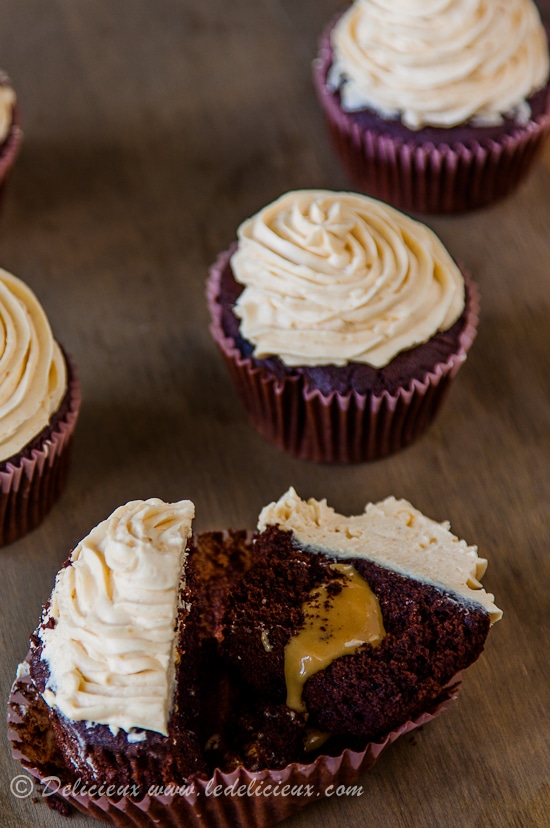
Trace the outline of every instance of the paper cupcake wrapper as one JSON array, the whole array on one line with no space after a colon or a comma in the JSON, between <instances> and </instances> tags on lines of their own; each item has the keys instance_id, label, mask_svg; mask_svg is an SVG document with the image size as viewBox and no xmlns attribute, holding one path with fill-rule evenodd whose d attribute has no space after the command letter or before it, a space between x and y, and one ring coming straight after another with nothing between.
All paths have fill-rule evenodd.
<instances>
[{"instance_id":1,"label":"paper cupcake wrapper","mask_svg":"<svg viewBox=\"0 0 550 828\"><path fill-rule=\"evenodd\" d=\"M41 444L29 452L28 456L24 451L11 461L6 462L5 470L0 471L0 547L10 543L26 534L41 523L59 496L65 484L69 466L72 438L77 419L81 401L80 385L76 373L76 369L71 359L66 355L69 380L67 391L69 402L66 414L47 431Z\"/></svg>"},{"instance_id":2,"label":"paper cupcake wrapper","mask_svg":"<svg viewBox=\"0 0 550 828\"><path fill-rule=\"evenodd\" d=\"M327 75L333 59L330 36L334 21L322 35L318 57L314 63L313 76L317 95L323 110L334 148L354 185L362 191L404 210L432 213L462 212L479 208L497 200L512 192L528 174L550 131L550 113L546 113L528 124L514 135L503 135L501 140L491 140L482 144L474 139L466 145L458 143L452 145L428 143L419 145L359 126L353 114L342 111L337 97L327 86Z\"/></svg>"},{"instance_id":3,"label":"paper cupcake wrapper","mask_svg":"<svg viewBox=\"0 0 550 828\"><path fill-rule=\"evenodd\" d=\"M376 460L405 447L418 438L434 419L445 397L451 382L465 359L477 331L479 304L477 288L466 272L462 270L467 286L466 324L459 338L459 347L447 360L438 364L420 380L413 379L409 386L392 393L385 391L380 395L351 392L344 394L333 392L326 395L317 390L304 390L302 378L293 375L281 380L275 377L258 362L242 355L232 338L225 335L222 325L222 310L219 300L221 276L234 250L234 246L221 255L211 268L207 286L207 297L211 318L211 333L223 356L249 420L260 433L279 448L305 460L330 463L350 463Z\"/></svg>"},{"instance_id":4,"label":"paper cupcake wrapper","mask_svg":"<svg viewBox=\"0 0 550 828\"><path fill-rule=\"evenodd\" d=\"M106 823L123 828L159 828L218 828L223 825L245 828L265 828L278 823L309 804L331 794L344 794L343 789L356 783L360 776L373 766L382 752L399 737L432 720L449 707L457 697L460 686L459 675L449 683L445 699L432 709L407 722L377 742L369 743L362 752L346 749L338 756L321 755L309 764L294 763L281 770L249 771L242 766L227 774L217 769L209 780L193 780L192 789L173 791L171 795L149 794L139 801L125 796L117 800L105 795L94 797L75 792L76 786L66 768L57 764L59 757L52 756L52 736L44 703L35 690L29 675L23 675L13 684L8 705L8 732L14 757L37 781L49 786L49 790L80 811ZM53 781L56 776L60 783Z\"/></svg>"}]
</instances>

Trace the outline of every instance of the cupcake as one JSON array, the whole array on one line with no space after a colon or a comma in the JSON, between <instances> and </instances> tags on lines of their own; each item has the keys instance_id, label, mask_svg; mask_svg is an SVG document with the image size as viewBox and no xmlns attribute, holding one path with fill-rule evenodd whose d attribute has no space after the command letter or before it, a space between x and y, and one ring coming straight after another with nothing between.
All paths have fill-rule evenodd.
<instances>
[{"instance_id":1,"label":"cupcake","mask_svg":"<svg viewBox=\"0 0 550 828\"><path fill-rule=\"evenodd\" d=\"M8 544L35 528L44 518L62 491L67 476L72 436L80 404L80 389L73 364L54 338L44 311L33 292L20 279L0 269L0 315L2 323L2 337L0 361L0 478L2 483L0 497L0 545Z\"/></svg>"},{"instance_id":2,"label":"cupcake","mask_svg":"<svg viewBox=\"0 0 550 828\"><path fill-rule=\"evenodd\" d=\"M187 561L194 507L189 500L169 505L153 497L145 501L133 501L115 510L78 544L59 573L51 597L33 641L31 667L34 683L51 709L51 722L58 748L81 780L89 785L99 782L117 789L147 787L153 783L166 784L203 768L194 723L197 717L196 647L192 624L188 623L192 600L187 583ZM178 654L186 653L183 665Z\"/></svg>"},{"instance_id":3,"label":"cupcake","mask_svg":"<svg viewBox=\"0 0 550 828\"><path fill-rule=\"evenodd\" d=\"M510 193L528 173L550 129L549 58L547 36L533 0L461 0L427 4L421 0L383 5L372 0L357 0L324 32L314 70L314 81L335 149L355 187L402 209L434 213L456 212L479 208Z\"/></svg>"},{"instance_id":4,"label":"cupcake","mask_svg":"<svg viewBox=\"0 0 550 828\"><path fill-rule=\"evenodd\" d=\"M486 564L474 549L407 503L393 498L366 507L365 514L349 518L337 514L323 501L302 501L292 489L261 512L257 532L211 532L191 537L192 502L165 503L157 498L127 503L92 530L76 547L56 578L54 589L11 691L8 719L14 754L31 773L80 810L116 826L170 824L181 828L235 824L266 828L342 785L352 784L395 739L442 713L456 697L460 680L457 674L480 656L490 625L502 615L479 581Z\"/></svg>"},{"instance_id":5,"label":"cupcake","mask_svg":"<svg viewBox=\"0 0 550 828\"><path fill-rule=\"evenodd\" d=\"M1 196L8 174L16 158L22 138L22 134L19 123L16 95L10 80L6 74L0 71L0 196Z\"/></svg>"},{"instance_id":6,"label":"cupcake","mask_svg":"<svg viewBox=\"0 0 550 828\"><path fill-rule=\"evenodd\" d=\"M337 737L375 741L437 703L454 677L474 662L482 652L490 626L503 615L479 583L488 562L477 555L477 550L450 533L448 525L430 520L406 501L392 498L367 506L363 515L348 517L336 513L325 501L301 500L292 488L280 500L264 508L260 515L253 564L230 594L224 639L225 653L246 684L256 705L269 712L274 738L288 730L290 721L307 748ZM259 726L254 755L261 755L271 731Z\"/></svg>"},{"instance_id":7,"label":"cupcake","mask_svg":"<svg viewBox=\"0 0 550 828\"><path fill-rule=\"evenodd\" d=\"M409 445L432 421L475 336L478 309L477 292L470 278L457 266L436 236L426 227L382 203L359 194L306 190L287 193L243 223L238 230L238 243L222 254L211 269L207 290L212 334L225 360L248 417L261 434L281 448L302 459L342 463L374 460Z\"/></svg>"}]
</instances>

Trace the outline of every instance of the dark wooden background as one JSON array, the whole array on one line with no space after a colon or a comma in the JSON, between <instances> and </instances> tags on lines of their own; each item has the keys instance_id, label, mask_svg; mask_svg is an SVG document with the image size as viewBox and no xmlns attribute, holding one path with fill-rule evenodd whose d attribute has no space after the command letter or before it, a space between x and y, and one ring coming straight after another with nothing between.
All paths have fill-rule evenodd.
<instances>
[{"instance_id":1,"label":"dark wooden background","mask_svg":"<svg viewBox=\"0 0 550 828\"><path fill-rule=\"evenodd\" d=\"M378 828L541 828L550 822L549 708L550 296L550 146L522 190L501 204L469 216L427 219L454 255L473 272L483 297L479 336L435 426L411 449L375 464L333 468L308 464L280 454L249 428L208 331L204 286L208 265L231 242L240 221L285 191L303 187L350 188L332 155L311 85L311 63L321 28L343 4L337 0L1 0L0 5L0 65L10 73L19 95L25 139L0 218L0 264L30 283L44 304L55 332L79 365L84 400L76 437L73 469L65 494L41 528L0 552L0 682L4 699L58 569L71 547L116 506L135 497L193 498L197 509L196 529L254 527L259 509L293 484L303 497L324 497L345 514L361 510L366 502L393 494L407 498L432 518L451 520L454 531L479 547L491 563L484 582L506 614L492 632L483 658L467 672L459 702L435 723L392 747L362 781L366 791L360 799L334 799L313 806L287 823L294 828L350 826ZM15 799L8 786L20 769L12 760L3 726L0 768L0 825L4 828L90 828L95 822L76 815L70 824L39 802Z\"/></svg>"}]
</instances>

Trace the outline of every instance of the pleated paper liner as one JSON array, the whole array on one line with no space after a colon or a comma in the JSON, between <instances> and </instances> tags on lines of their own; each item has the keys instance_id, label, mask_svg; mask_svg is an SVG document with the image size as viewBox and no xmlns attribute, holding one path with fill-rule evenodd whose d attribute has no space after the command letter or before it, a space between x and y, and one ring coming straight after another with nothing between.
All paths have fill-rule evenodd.
<instances>
[{"instance_id":1,"label":"pleated paper liner","mask_svg":"<svg viewBox=\"0 0 550 828\"><path fill-rule=\"evenodd\" d=\"M59 410L53 417L50 424L28 448L2 464L0 472L0 547L8 544L28 533L42 522L60 495L64 487L69 469L73 434L78 416L81 400L80 386L74 364L65 353L68 372L68 388Z\"/></svg>"},{"instance_id":2,"label":"pleated paper liner","mask_svg":"<svg viewBox=\"0 0 550 828\"><path fill-rule=\"evenodd\" d=\"M479 299L476 286L467 273L462 270L466 284L466 323L460 336L457 350L447 359L434 365L433 369L394 392L385 391L378 395L353 391L343 395L335 391L329 394L305 388L302 377L291 373L285 378L276 377L258 360L243 356L232 338L225 334L222 324L222 308L219 300L222 275L234 250L234 246L221 255L211 268L207 286L207 297L211 318L211 333L221 352L250 422L263 436L282 450L302 459L327 463L352 463L376 460L406 447L424 433L439 411L452 381L464 361L476 334L479 310Z\"/></svg>"},{"instance_id":3,"label":"pleated paper liner","mask_svg":"<svg viewBox=\"0 0 550 828\"><path fill-rule=\"evenodd\" d=\"M436 214L460 212L481 208L508 195L526 178L550 132L550 111L546 112L518 129L514 134L481 142L475 139L475 127L467 144L458 142L453 144L429 142L421 145L360 125L353 113L346 113L341 108L338 95L327 86L327 76L334 57L329 37L336 20L332 22L322 36L313 74L316 91L323 110L334 149L355 187L402 210Z\"/></svg>"},{"instance_id":4,"label":"pleated paper liner","mask_svg":"<svg viewBox=\"0 0 550 828\"><path fill-rule=\"evenodd\" d=\"M377 742L370 743L361 751L345 749L339 756L321 755L309 764L294 763L281 770L268 770L252 772L241 766L228 774L216 769L211 779L196 779L167 793L147 793L141 800L125 796L117 799L106 795L93 796L79 790L78 785L56 748L45 703L36 690L28 673L28 664L24 662L12 687L8 705L8 731L14 758L43 786L42 797L52 796L88 815L119 828L159 828L218 828L223 825L245 828L265 828L278 823L300 810L308 804L328 795L345 795L345 788L356 784L361 775L370 769L384 750L398 738L429 722L449 707L457 697L460 685L459 675L449 684L442 700L430 710L407 722Z\"/></svg>"}]
</instances>

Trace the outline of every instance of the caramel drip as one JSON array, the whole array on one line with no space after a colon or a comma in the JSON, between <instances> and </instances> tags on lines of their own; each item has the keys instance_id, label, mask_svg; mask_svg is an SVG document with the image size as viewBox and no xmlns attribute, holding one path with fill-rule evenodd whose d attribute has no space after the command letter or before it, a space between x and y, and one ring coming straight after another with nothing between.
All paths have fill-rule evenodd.
<instances>
[{"instance_id":1,"label":"caramel drip","mask_svg":"<svg viewBox=\"0 0 550 828\"><path fill-rule=\"evenodd\" d=\"M330 737L331 733L314 729L307 729L304 741L304 748L305 752L311 752L321 747Z\"/></svg>"},{"instance_id":2,"label":"caramel drip","mask_svg":"<svg viewBox=\"0 0 550 828\"><path fill-rule=\"evenodd\" d=\"M308 678L331 664L335 659L354 652L360 647L367 643L374 647L378 646L385 634L379 602L367 583L350 564L334 564L330 567L345 577L341 582L332 581L311 591L302 608L304 616L304 626L288 641L284 652L285 678L287 690L286 706L300 713L307 712L302 697L303 687ZM336 594L331 594L335 583L341 583L342 589Z\"/></svg>"}]
</instances>

